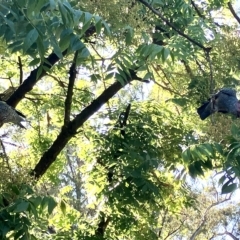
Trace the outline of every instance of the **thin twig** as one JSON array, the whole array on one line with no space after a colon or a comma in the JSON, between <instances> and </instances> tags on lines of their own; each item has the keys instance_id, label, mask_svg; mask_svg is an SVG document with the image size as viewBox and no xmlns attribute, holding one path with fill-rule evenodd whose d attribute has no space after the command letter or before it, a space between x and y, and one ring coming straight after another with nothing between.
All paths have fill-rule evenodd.
<instances>
[{"instance_id":1,"label":"thin twig","mask_svg":"<svg viewBox=\"0 0 240 240\"><path fill-rule=\"evenodd\" d=\"M186 71L190 78L191 79L195 78L194 77L194 75L192 71L192 70L185 60L181 60L181 61L184 65Z\"/></svg>"},{"instance_id":2,"label":"thin twig","mask_svg":"<svg viewBox=\"0 0 240 240\"><path fill-rule=\"evenodd\" d=\"M182 221L184 222L180 222L182 223L178 226L180 227L178 227L174 230L173 231L168 233L168 234L164 239L164 240L168 240L166 239L168 238L174 234L181 229L181 228L186 220Z\"/></svg>"},{"instance_id":3,"label":"thin twig","mask_svg":"<svg viewBox=\"0 0 240 240\"><path fill-rule=\"evenodd\" d=\"M193 0L191 0L191 3L192 5L199 17L205 19L205 17L200 11Z\"/></svg>"},{"instance_id":4,"label":"thin twig","mask_svg":"<svg viewBox=\"0 0 240 240\"><path fill-rule=\"evenodd\" d=\"M160 87L165 90L170 91L168 92L176 94L180 96L182 95L177 92L165 86L164 86L157 82L153 79L151 81L153 82Z\"/></svg>"},{"instance_id":5,"label":"thin twig","mask_svg":"<svg viewBox=\"0 0 240 240\"><path fill-rule=\"evenodd\" d=\"M20 74L19 81L19 85L21 85L23 81L23 68L21 67L23 67L22 63L21 58L22 57L18 56L18 62Z\"/></svg>"},{"instance_id":6,"label":"thin twig","mask_svg":"<svg viewBox=\"0 0 240 240\"><path fill-rule=\"evenodd\" d=\"M163 21L170 27L174 30L180 35L188 40L195 45L196 45L205 51L209 51L212 49L209 47L207 48L205 47L200 43L190 37L178 29L169 21L161 14L163 13L161 13L151 6L150 4L143 0L137 0L146 6L148 8L154 13L158 16L159 16L162 21Z\"/></svg>"},{"instance_id":7,"label":"thin twig","mask_svg":"<svg viewBox=\"0 0 240 240\"><path fill-rule=\"evenodd\" d=\"M162 234L162 230L166 222L167 212L168 214L168 209L166 208L164 212L164 214L162 218L162 219L161 223L162 221L160 229L158 233L158 237L160 238Z\"/></svg>"}]
</instances>

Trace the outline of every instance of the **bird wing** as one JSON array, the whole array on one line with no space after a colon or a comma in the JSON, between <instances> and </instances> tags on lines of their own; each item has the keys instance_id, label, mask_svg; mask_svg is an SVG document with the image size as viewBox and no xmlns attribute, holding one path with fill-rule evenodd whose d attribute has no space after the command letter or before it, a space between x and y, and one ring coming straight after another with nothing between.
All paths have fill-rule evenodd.
<instances>
[{"instance_id":1,"label":"bird wing","mask_svg":"<svg viewBox=\"0 0 240 240\"><path fill-rule=\"evenodd\" d=\"M233 97L237 98L236 97L236 90L229 88L226 88L219 90L216 94L215 96L217 97L221 94L223 94Z\"/></svg>"}]
</instances>

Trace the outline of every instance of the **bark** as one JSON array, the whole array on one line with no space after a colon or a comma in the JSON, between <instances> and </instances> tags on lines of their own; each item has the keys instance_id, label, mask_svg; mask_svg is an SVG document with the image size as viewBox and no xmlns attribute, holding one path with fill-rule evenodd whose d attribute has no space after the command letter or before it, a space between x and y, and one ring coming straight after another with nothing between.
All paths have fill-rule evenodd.
<instances>
[{"instance_id":1,"label":"bark","mask_svg":"<svg viewBox=\"0 0 240 240\"><path fill-rule=\"evenodd\" d=\"M76 134L78 129L95 113L108 101L121 89L133 80L129 78L129 81L122 84L118 82L113 83L110 87L103 91L103 93L88 106L79 113L73 120L69 122L67 126L62 127L61 131L52 145L43 155L38 163L32 173L36 179L40 178L47 170L50 166L56 159L58 155L63 149L72 137Z\"/></svg>"}]
</instances>

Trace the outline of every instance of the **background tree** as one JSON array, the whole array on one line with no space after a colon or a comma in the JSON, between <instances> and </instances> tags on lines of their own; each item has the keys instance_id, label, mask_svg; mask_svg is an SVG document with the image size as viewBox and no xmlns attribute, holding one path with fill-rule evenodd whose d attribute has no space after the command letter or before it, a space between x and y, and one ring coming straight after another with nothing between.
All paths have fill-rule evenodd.
<instances>
[{"instance_id":1,"label":"background tree","mask_svg":"<svg viewBox=\"0 0 240 240\"><path fill-rule=\"evenodd\" d=\"M223 210L215 210L222 216L214 221L205 220L209 210L223 200L215 199L209 194L196 193L196 188L188 189L184 186L190 177L196 177L212 170L221 171L219 182L223 194L230 194L238 187L239 171L239 132L238 121L230 116L215 115L209 121L201 122L196 113L196 108L220 87L234 87L238 86L239 62L238 56L239 42L237 27L239 20L232 3L223 1L189 2L183 0L171 1L100 1L63 1L59 0L19 1L0 1L1 73L1 99L20 110L27 116L26 131L8 124L3 126L0 133L1 161L0 232L1 239L160 239L217 237L223 234L238 237L237 228L228 229L222 220L237 223L238 215L231 212L233 208L229 207L231 214L225 216ZM198 210L204 218L197 218L196 206L198 202L202 203ZM213 231L208 230L208 226L213 226ZM193 215L184 214L191 210ZM188 224L192 219L194 226Z\"/></svg>"}]
</instances>

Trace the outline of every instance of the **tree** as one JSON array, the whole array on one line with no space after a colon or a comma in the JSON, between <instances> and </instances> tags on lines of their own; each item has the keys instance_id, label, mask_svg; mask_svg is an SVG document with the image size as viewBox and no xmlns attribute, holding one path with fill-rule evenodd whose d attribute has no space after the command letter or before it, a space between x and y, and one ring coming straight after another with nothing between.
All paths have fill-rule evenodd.
<instances>
[{"instance_id":1,"label":"tree","mask_svg":"<svg viewBox=\"0 0 240 240\"><path fill-rule=\"evenodd\" d=\"M223 193L230 193L237 187L238 171L238 126L233 125L231 138L226 138L227 134L211 134L210 141L207 134L213 130L208 124L200 123L194 109L216 89L226 85L234 86L238 83L239 61L237 57L239 41L234 24L220 23L211 13L220 11L223 18L227 10L232 16L224 19L238 20L232 4L221 1L210 1L198 4L193 1L187 3L183 0L173 1L100 1L63 1L59 0L19 1L0 1L1 73L1 99L11 106L23 111L29 121L26 132L5 124L1 139L2 174L1 189L0 234L2 239L59 239L161 239L164 221L159 221L159 214L166 211L173 216L176 211L193 205L193 198L183 186L185 174L195 177L213 169L222 169L224 173L221 179ZM225 119L219 117L216 124L223 127ZM226 128L230 130L230 117L228 123ZM218 143L224 138L225 142Z\"/></svg>"}]
</instances>

